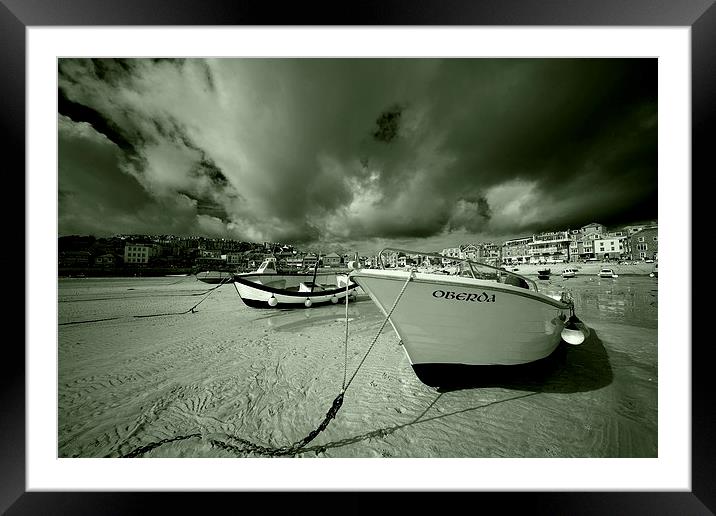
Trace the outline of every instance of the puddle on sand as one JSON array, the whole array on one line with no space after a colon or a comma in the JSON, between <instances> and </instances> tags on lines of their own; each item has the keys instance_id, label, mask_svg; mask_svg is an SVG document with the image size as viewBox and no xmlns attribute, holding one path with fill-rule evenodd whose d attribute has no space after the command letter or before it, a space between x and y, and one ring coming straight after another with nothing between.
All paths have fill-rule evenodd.
<instances>
[{"instance_id":1,"label":"puddle on sand","mask_svg":"<svg viewBox=\"0 0 716 516\"><path fill-rule=\"evenodd\" d=\"M322 324L345 323L345 305L328 305L319 307L295 309L275 310L271 314L259 317L255 320L265 322L268 327L277 331L295 331ZM349 305L348 320L350 324L359 321L378 319L380 315L370 299L360 300Z\"/></svg>"}]
</instances>

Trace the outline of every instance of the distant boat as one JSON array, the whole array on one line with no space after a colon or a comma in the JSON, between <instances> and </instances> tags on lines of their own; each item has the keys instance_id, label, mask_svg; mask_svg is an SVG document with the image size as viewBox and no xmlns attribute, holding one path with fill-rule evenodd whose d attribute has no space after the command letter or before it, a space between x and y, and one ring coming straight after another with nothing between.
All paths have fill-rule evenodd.
<instances>
[{"instance_id":1,"label":"distant boat","mask_svg":"<svg viewBox=\"0 0 716 516\"><path fill-rule=\"evenodd\" d=\"M185 274L166 274L165 277L187 277L188 275L188 273L183 273Z\"/></svg>"},{"instance_id":2,"label":"distant boat","mask_svg":"<svg viewBox=\"0 0 716 516\"><path fill-rule=\"evenodd\" d=\"M577 275L577 270L578 269L574 268L569 267L571 268L567 268L562 271L562 276L564 279L573 278Z\"/></svg>"},{"instance_id":3,"label":"distant boat","mask_svg":"<svg viewBox=\"0 0 716 516\"><path fill-rule=\"evenodd\" d=\"M234 273L223 271L204 271L196 273L196 278L201 281L206 283L213 284L225 283L231 281Z\"/></svg>"},{"instance_id":4,"label":"distant boat","mask_svg":"<svg viewBox=\"0 0 716 516\"><path fill-rule=\"evenodd\" d=\"M460 275L447 276L417 271L358 269L348 276L366 292L392 325L417 376L425 384L436 386L449 384L454 376L472 370L479 377L481 366L511 366L540 360L552 354L562 340L571 344L581 344L589 332L574 315L572 298L566 292L554 297L540 293L534 280L494 266L466 259L455 259L465 266ZM380 255L387 251L438 256L432 254L396 249L384 249Z\"/></svg>"},{"instance_id":5,"label":"distant boat","mask_svg":"<svg viewBox=\"0 0 716 516\"><path fill-rule=\"evenodd\" d=\"M610 268L603 267L600 271L599 270L598 276L602 278L616 278L619 276Z\"/></svg>"},{"instance_id":6,"label":"distant boat","mask_svg":"<svg viewBox=\"0 0 716 516\"><path fill-rule=\"evenodd\" d=\"M260 266L257 271L233 275L233 283L242 301L248 306L255 308L308 308L328 304L335 304L349 296L349 300L355 297L357 285L348 279L348 275L334 271L310 272L277 273L275 259L266 259Z\"/></svg>"},{"instance_id":7,"label":"distant boat","mask_svg":"<svg viewBox=\"0 0 716 516\"><path fill-rule=\"evenodd\" d=\"M551 274L551 269L547 268L548 269L537 270L538 279L549 279Z\"/></svg>"}]
</instances>

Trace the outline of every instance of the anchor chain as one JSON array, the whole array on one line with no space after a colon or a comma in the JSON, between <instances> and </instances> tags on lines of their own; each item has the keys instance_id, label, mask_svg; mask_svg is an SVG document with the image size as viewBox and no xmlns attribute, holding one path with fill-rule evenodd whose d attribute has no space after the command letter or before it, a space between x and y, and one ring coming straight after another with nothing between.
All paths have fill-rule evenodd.
<instances>
[{"instance_id":1,"label":"anchor chain","mask_svg":"<svg viewBox=\"0 0 716 516\"><path fill-rule=\"evenodd\" d=\"M274 457L294 455L300 451L326 429L331 420L335 418L343 403L345 393L375 345L379 337L403 295L409 282L414 278L415 271L413 269L408 276L393 304L365 354L347 384L344 376L344 386L342 390L334 400L321 423L302 439L290 445L277 448L272 448L256 444L243 438L227 435L231 440L238 442L239 446L231 444L213 437L207 437L211 445L234 453L251 452L270 457ZM130 452L122 457L134 457L169 442L196 437L202 437L200 433L166 439L143 446ZM346 350L348 336L346 330Z\"/></svg>"},{"instance_id":2,"label":"anchor chain","mask_svg":"<svg viewBox=\"0 0 716 516\"><path fill-rule=\"evenodd\" d=\"M335 418L338 411L342 405L344 397L344 392L341 392L334 400L323 421L319 426L305 437L291 445L278 448L271 448L259 445L238 437L230 437L241 444L241 446L237 446L210 437L209 441L212 445L225 450L235 452L251 452L266 456L273 457L294 455L317 437L327 427L331 420Z\"/></svg>"}]
</instances>

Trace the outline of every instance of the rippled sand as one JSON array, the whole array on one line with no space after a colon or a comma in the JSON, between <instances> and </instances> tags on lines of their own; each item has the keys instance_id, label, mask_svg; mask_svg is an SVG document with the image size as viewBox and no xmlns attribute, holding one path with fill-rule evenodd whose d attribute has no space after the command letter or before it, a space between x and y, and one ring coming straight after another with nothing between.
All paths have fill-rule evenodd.
<instances>
[{"instance_id":1,"label":"rippled sand","mask_svg":"<svg viewBox=\"0 0 716 516\"><path fill-rule=\"evenodd\" d=\"M244 306L232 285L216 287L192 278L59 279L59 457L260 457L263 450L290 446L318 427L340 390L346 373L350 379L384 319L366 295L349 305L348 369L344 369L345 307L341 305L298 310L256 310ZM560 348L544 369L525 377L477 379L469 388L437 390L423 385L415 376L390 325L386 327L347 391L342 407L328 426L295 457L657 457L657 280L646 276L624 276L607 280L587 276L538 282L542 291L553 294L568 286L575 297L577 314L593 331L583 346Z\"/></svg>"}]
</instances>

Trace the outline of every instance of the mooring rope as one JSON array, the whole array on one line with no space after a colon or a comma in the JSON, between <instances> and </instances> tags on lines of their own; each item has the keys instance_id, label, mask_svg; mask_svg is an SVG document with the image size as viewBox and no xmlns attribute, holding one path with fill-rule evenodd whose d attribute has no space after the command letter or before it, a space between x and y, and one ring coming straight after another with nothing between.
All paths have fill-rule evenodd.
<instances>
[{"instance_id":1,"label":"mooring rope","mask_svg":"<svg viewBox=\"0 0 716 516\"><path fill-rule=\"evenodd\" d=\"M182 278L178 280L168 284L168 286L170 286L178 284L192 278L195 280L193 281L201 281L194 275L186 275L188 276Z\"/></svg>"},{"instance_id":2,"label":"mooring rope","mask_svg":"<svg viewBox=\"0 0 716 516\"><path fill-rule=\"evenodd\" d=\"M348 382L345 382L345 376L342 390L334 400L322 422L312 431L302 439L290 445L277 448L272 448L256 444L246 439L226 434L226 437L239 443L238 447L212 437L208 437L210 444L228 451L239 452L250 452L273 457L293 455L299 452L325 430L331 420L335 418L343 403L345 392L351 384L376 343L381 333L406 290L408 284L414 277L415 272L411 271L377 333L359 364ZM187 436L180 436L163 440L145 445L120 456L122 457L134 457L158 447L166 443L197 437L202 437L201 434L191 434ZM347 351L348 333L347 328L348 312L346 307L346 331L344 372L347 368ZM346 306L348 301L346 296Z\"/></svg>"},{"instance_id":3,"label":"mooring rope","mask_svg":"<svg viewBox=\"0 0 716 516\"><path fill-rule=\"evenodd\" d=\"M80 321L75 321L60 323L58 323L58 326L67 325L82 324L107 321L113 320L117 320L125 317L112 317L110 318L106 318L90 320Z\"/></svg>"},{"instance_id":4,"label":"mooring rope","mask_svg":"<svg viewBox=\"0 0 716 516\"><path fill-rule=\"evenodd\" d=\"M347 371L348 351L348 299L349 285L350 281L347 277L346 285L345 308L345 329L344 352L344 368L342 386L342 391L345 392L346 386Z\"/></svg>"},{"instance_id":5,"label":"mooring rope","mask_svg":"<svg viewBox=\"0 0 716 516\"><path fill-rule=\"evenodd\" d=\"M409 282L413 279L414 275L412 270L408 275L408 277L401 289L392 306L388 312L382 324L360 363L353 374L351 378L345 386L343 392L349 387L377 341L382 331L389 320L398 303L405 291Z\"/></svg>"},{"instance_id":6,"label":"mooring rope","mask_svg":"<svg viewBox=\"0 0 716 516\"><path fill-rule=\"evenodd\" d=\"M70 325L91 323L98 322L123 319L127 317L144 318L177 315L183 315L189 313L195 313L195 309L211 295L215 291L220 287L229 282L232 278L225 278L220 284L204 292L197 294L188 294L192 296L199 295L206 295L200 301L186 311L180 312L141 315L123 316L90 320L65 322L63 323L58 323L58 326L65 325Z\"/></svg>"},{"instance_id":7,"label":"mooring rope","mask_svg":"<svg viewBox=\"0 0 716 516\"><path fill-rule=\"evenodd\" d=\"M182 315L186 314L190 312L194 313L196 307L200 305L204 301L216 290L220 287L228 282L230 278L225 278L227 279L222 280L220 284L213 288L208 291L207 290L208 294L192 307L184 312L168 313L159 314L141 315L134 315L135 318L144 318L164 316L173 315Z\"/></svg>"}]
</instances>

